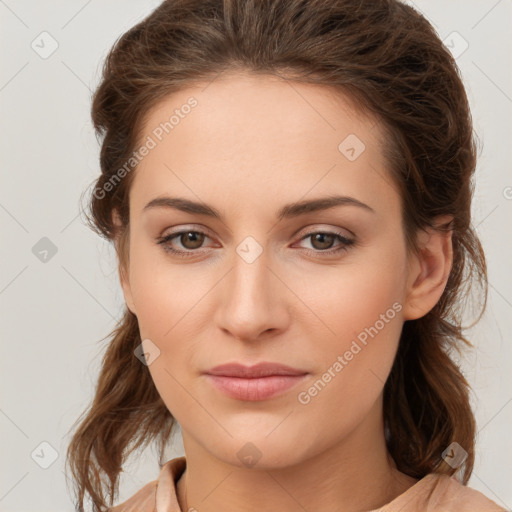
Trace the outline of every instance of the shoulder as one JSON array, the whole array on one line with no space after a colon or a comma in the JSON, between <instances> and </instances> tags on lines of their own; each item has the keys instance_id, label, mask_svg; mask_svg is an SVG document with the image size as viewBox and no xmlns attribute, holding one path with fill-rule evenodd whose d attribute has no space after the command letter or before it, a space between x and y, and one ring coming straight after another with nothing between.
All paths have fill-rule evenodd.
<instances>
[{"instance_id":1,"label":"shoulder","mask_svg":"<svg viewBox=\"0 0 512 512\"><path fill-rule=\"evenodd\" d=\"M434 473L430 473L416 483L405 492L390 503L379 510L379 512L415 512L419 510L431 512L507 512L506 510L480 492L462 484L454 477Z\"/></svg>"},{"instance_id":2,"label":"shoulder","mask_svg":"<svg viewBox=\"0 0 512 512\"><path fill-rule=\"evenodd\" d=\"M431 475L434 482L432 499L440 511L475 512L506 512L506 510L480 492L472 488L462 484L454 477L450 477L446 475Z\"/></svg>"},{"instance_id":3,"label":"shoulder","mask_svg":"<svg viewBox=\"0 0 512 512\"><path fill-rule=\"evenodd\" d=\"M154 480L147 484L127 500L120 504L107 510L107 512L154 512L156 501L156 492L158 481Z\"/></svg>"}]
</instances>

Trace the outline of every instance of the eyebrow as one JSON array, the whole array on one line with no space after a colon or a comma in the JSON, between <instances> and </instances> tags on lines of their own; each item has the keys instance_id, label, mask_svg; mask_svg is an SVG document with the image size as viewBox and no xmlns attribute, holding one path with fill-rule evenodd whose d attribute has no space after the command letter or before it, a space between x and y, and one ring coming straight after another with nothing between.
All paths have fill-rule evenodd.
<instances>
[{"instance_id":1,"label":"eyebrow","mask_svg":"<svg viewBox=\"0 0 512 512\"><path fill-rule=\"evenodd\" d=\"M279 220L297 217L308 213L326 210L338 206L356 206L376 214L373 208L353 197L336 195L310 200L304 200L288 204L284 206L277 211L276 216ZM212 206L182 198L176 198L164 196L156 198L147 203L143 210L144 211L160 207L176 209L184 212L208 216L223 221L222 214Z\"/></svg>"}]
</instances>

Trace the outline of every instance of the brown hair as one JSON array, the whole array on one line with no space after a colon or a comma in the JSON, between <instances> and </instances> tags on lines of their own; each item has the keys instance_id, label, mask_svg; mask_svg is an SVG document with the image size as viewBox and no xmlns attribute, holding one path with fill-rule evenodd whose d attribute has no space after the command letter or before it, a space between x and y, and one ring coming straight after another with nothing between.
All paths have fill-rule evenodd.
<instances>
[{"instance_id":1,"label":"brown hair","mask_svg":"<svg viewBox=\"0 0 512 512\"><path fill-rule=\"evenodd\" d=\"M434 226L438 215L451 215L454 221L438 229L452 229L453 264L446 288L436 306L422 318L404 323L395 363L384 389L384 416L388 449L399 470L418 479L431 472L452 474L456 471L442 459L442 452L455 441L469 454L461 470L463 483L467 483L474 464L475 421L469 402L469 385L451 357L452 350L470 344L463 335L462 316L472 284L478 284L483 303L479 319L485 308L487 293L486 265L483 250L471 224L470 210L477 151L468 101L456 62L425 18L413 8L394 0L168 0L118 39L105 60L101 82L95 93L92 108L93 123L102 143L100 159L101 172L90 200L89 223L96 232L115 243L121 271L126 268L129 227L129 193L133 170L110 187L118 172L132 156L147 113L169 93L213 79L224 70L278 75L289 80L330 87L344 94L383 126L386 134L385 156L402 198L404 232L409 250L415 250L418 230ZM82 511L85 494L89 494L96 511L105 505L107 491L111 505L116 495L123 463L133 451L159 439L160 464L175 421L157 392L147 367L133 355L141 340L136 318L127 308L106 349L93 402L70 440L67 456L76 485L78 510ZM117 212L123 225L117 230L112 213Z\"/></svg>"}]
</instances>

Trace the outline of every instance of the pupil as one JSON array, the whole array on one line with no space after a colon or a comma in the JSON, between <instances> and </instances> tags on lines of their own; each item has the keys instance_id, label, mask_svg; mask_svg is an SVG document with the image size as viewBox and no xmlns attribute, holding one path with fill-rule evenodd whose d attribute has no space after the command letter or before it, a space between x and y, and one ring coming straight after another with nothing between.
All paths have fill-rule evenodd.
<instances>
[{"instance_id":1,"label":"pupil","mask_svg":"<svg viewBox=\"0 0 512 512\"><path fill-rule=\"evenodd\" d=\"M195 248L200 247L202 242L202 238L200 237L204 236L197 233L193 232L189 232L184 235L186 243L183 243L183 239L182 242L185 247L191 248ZM186 245L190 242L192 242L192 247Z\"/></svg>"},{"instance_id":2,"label":"pupil","mask_svg":"<svg viewBox=\"0 0 512 512\"><path fill-rule=\"evenodd\" d=\"M332 242L332 235L328 234L321 233L317 234L316 234L314 238L315 242L319 240L321 247L318 248L329 248ZM325 239L327 237L328 242L326 244Z\"/></svg>"}]
</instances>

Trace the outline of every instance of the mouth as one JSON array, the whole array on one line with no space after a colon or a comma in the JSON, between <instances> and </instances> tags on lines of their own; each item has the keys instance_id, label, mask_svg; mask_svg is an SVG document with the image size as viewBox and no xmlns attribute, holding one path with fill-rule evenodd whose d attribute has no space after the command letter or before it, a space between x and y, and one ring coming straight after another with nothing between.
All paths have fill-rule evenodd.
<instances>
[{"instance_id":1,"label":"mouth","mask_svg":"<svg viewBox=\"0 0 512 512\"><path fill-rule=\"evenodd\" d=\"M207 371L206 375L209 381L215 388L231 398L248 401L261 401L282 395L304 379L308 372L277 363L269 363L265 362L250 367L237 363L232 363L218 366Z\"/></svg>"}]
</instances>

